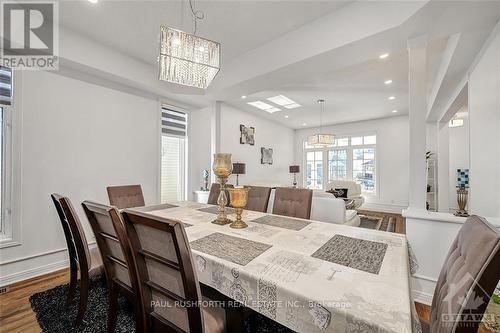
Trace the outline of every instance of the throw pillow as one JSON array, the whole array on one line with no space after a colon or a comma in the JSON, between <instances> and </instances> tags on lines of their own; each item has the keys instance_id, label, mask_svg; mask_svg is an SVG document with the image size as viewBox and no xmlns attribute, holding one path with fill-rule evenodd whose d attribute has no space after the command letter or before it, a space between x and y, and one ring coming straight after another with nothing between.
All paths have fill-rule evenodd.
<instances>
[{"instance_id":1,"label":"throw pillow","mask_svg":"<svg viewBox=\"0 0 500 333\"><path fill-rule=\"evenodd\" d=\"M348 193L348 189L346 188L336 188L335 190L337 193L336 197L341 198L347 198Z\"/></svg>"}]
</instances>

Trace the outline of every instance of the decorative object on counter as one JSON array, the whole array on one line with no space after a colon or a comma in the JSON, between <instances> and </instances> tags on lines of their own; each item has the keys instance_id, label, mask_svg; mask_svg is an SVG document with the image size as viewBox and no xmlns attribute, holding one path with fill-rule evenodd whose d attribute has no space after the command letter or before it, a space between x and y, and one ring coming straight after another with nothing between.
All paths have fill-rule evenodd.
<instances>
[{"instance_id":1,"label":"decorative object on counter","mask_svg":"<svg viewBox=\"0 0 500 333\"><path fill-rule=\"evenodd\" d=\"M289 173L292 173L294 175L293 182L293 187L296 188L297 186L296 174L300 172L300 168L299 165L292 165L290 166L289 167Z\"/></svg>"},{"instance_id":2,"label":"decorative object on counter","mask_svg":"<svg viewBox=\"0 0 500 333\"><path fill-rule=\"evenodd\" d=\"M229 191L231 205L235 210L236 216L236 220L230 224L231 228L241 229L249 226L242 220L241 216L244 208L246 207L248 198L248 193L251 187L233 187L235 188L230 188L226 189Z\"/></svg>"},{"instance_id":3,"label":"decorative object on counter","mask_svg":"<svg viewBox=\"0 0 500 333\"><path fill-rule=\"evenodd\" d=\"M273 163L273 149L271 148L267 148L261 147L261 164L268 164L272 165Z\"/></svg>"},{"instance_id":4,"label":"decorative object on counter","mask_svg":"<svg viewBox=\"0 0 500 333\"><path fill-rule=\"evenodd\" d=\"M232 173L236 175L236 186L239 186L239 175L242 174L246 174L246 164L244 163L233 163L233 168Z\"/></svg>"},{"instance_id":5,"label":"decorative object on counter","mask_svg":"<svg viewBox=\"0 0 500 333\"><path fill-rule=\"evenodd\" d=\"M205 169L204 171L203 169L203 173L204 187L201 187L200 190L203 191L209 191L209 186L208 188L209 181L209 177L210 173L209 170Z\"/></svg>"},{"instance_id":6,"label":"decorative object on counter","mask_svg":"<svg viewBox=\"0 0 500 333\"><path fill-rule=\"evenodd\" d=\"M467 188L469 187L469 169L457 169L457 202L459 207L458 211L454 214L455 216L468 217L469 215L466 209L467 202L468 196L468 192Z\"/></svg>"},{"instance_id":7,"label":"decorative object on counter","mask_svg":"<svg viewBox=\"0 0 500 333\"><path fill-rule=\"evenodd\" d=\"M240 144L245 144L254 145L255 143L255 138L254 140L255 132L255 128L253 127L248 127L244 125L240 124Z\"/></svg>"},{"instance_id":8,"label":"decorative object on counter","mask_svg":"<svg viewBox=\"0 0 500 333\"><path fill-rule=\"evenodd\" d=\"M321 99L320 99L316 101L318 102L316 103L320 104L320 128L319 133L309 136L308 136L307 140L307 144L311 146L318 147L324 147L329 146L334 144L335 140L335 136L332 134L327 134L323 133L323 127L322 116L323 116L325 100Z\"/></svg>"},{"instance_id":9,"label":"decorative object on counter","mask_svg":"<svg viewBox=\"0 0 500 333\"><path fill-rule=\"evenodd\" d=\"M212 223L219 225L223 225L233 222L228 219L226 213L225 208L228 203L228 199L226 195L225 186L226 182L232 171L231 154L225 153L217 153L213 155L214 160L213 161L212 169L214 173L217 177L219 181L220 185L220 191L219 196L217 200L218 208L218 214L216 219Z\"/></svg>"}]
</instances>

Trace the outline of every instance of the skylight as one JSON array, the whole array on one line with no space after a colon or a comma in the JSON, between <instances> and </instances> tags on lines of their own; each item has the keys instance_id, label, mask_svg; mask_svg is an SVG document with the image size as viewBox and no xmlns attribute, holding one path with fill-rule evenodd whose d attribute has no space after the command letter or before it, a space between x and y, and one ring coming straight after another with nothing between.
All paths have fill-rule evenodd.
<instances>
[{"instance_id":1,"label":"skylight","mask_svg":"<svg viewBox=\"0 0 500 333\"><path fill-rule=\"evenodd\" d=\"M288 109L291 109L296 108L302 106L287 97L283 95L278 95L273 97L268 98L266 99L276 104L284 107Z\"/></svg>"},{"instance_id":2,"label":"skylight","mask_svg":"<svg viewBox=\"0 0 500 333\"><path fill-rule=\"evenodd\" d=\"M255 107L270 113L274 113L275 112L280 111L282 110L269 104L265 103L261 101L256 101L254 102L248 102L247 104L251 105Z\"/></svg>"}]
</instances>

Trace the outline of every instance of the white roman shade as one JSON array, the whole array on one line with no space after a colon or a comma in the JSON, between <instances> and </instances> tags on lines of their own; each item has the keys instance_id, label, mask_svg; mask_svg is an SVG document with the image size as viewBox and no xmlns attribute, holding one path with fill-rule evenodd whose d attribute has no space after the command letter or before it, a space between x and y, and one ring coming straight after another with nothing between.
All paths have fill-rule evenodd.
<instances>
[{"instance_id":1,"label":"white roman shade","mask_svg":"<svg viewBox=\"0 0 500 333\"><path fill-rule=\"evenodd\" d=\"M12 103L12 70L9 68L2 66L0 66L0 104L7 105L11 105Z\"/></svg>"},{"instance_id":2,"label":"white roman shade","mask_svg":"<svg viewBox=\"0 0 500 333\"><path fill-rule=\"evenodd\" d=\"M186 137L187 121L187 114L181 111L176 110L163 106L162 109L162 134L167 135L179 137Z\"/></svg>"}]
</instances>

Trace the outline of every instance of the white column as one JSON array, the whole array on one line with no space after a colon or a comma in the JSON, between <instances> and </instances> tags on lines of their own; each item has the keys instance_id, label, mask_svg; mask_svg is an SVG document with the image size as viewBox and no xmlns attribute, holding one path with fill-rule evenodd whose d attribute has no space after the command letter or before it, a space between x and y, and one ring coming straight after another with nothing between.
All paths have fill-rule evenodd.
<instances>
[{"instance_id":1,"label":"white column","mask_svg":"<svg viewBox=\"0 0 500 333\"><path fill-rule=\"evenodd\" d=\"M450 212L449 207L449 138L449 131L448 122L438 122L438 152L437 156L438 168L438 212L448 213Z\"/></svg>"},{"instance_id":2,"label":"white column","mask_svg":"<svg viewBox=\"0 0 500 333\"><path fill-rule=\"evenodd\" d=\"M221 120L221 101L215 101L211 107L211 138L210 136L211 144L211 166L213 162L213 154L221 152ZM211 176L211 183L218 182L213 172L210 172Z\"/></svg>"},{"instance_id":3,"label":"white column","mask_svg":"<svg viewBox=\"0 0 500 333\"><path fill-rule=\"evenodd\" d=\"M409 207L410 210L426 210L426 164L425 160L426 144L426 123L425 125L427 107L426 70L426 52L427 36L421 36L408 40L409 70L409 145L410 178Z\"/></svg>"}]
</instances>

